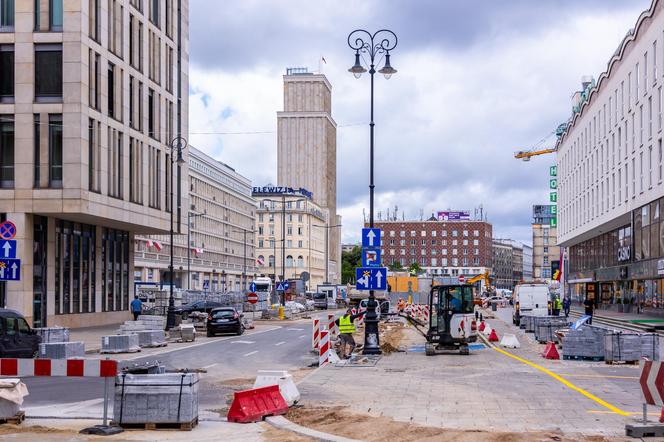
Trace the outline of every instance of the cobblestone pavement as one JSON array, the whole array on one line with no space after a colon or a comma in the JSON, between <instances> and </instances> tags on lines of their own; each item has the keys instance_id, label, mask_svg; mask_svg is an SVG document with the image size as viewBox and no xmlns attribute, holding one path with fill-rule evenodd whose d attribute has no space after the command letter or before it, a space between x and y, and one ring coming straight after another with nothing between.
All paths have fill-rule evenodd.
<instances>
[{"instance_id":1,"label":"cobblestone pavement","mask_svg":"<svg viewBox=\"0 0 664 442\"><path fill-rule=\"evenodd\" d=\"M624 435L624 425L635 417L618 414L540 370L489 348L471 351L470 357L453 354L428 357L421 351L400 352L385 356L373 367L323 367L304 380L299 386L305 405L344 405L351 411L387 416L399 421L450 428L504 431L559 430L568 433L598 434L614 436ZM499 335L514 333L522 344L521 348L509 352L551 371L579 388L617 408L636 416L642 410L638 384L638 366L605 365L601 362L544 360L541 356L544 346L535 342L531 334L526 334L511 324L511 309L500 309L489 322ZM411 329L407 334L423 344L424 340ZM651 416L659 416L659 410L650 409Z\"/></svg>"}]
</instances>

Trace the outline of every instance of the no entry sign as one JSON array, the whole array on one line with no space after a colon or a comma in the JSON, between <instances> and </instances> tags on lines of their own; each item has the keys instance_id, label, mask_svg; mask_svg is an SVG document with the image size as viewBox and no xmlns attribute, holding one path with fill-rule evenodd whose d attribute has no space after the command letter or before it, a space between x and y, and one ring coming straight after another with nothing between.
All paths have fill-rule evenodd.
<instances>
[{"instance_id":1,"label":"no entry sign","mask_svg":"<svg viewBox=\"0 0 664 442\"><path fill-rule=\"evenodd\" d=\"M258 302L258 297L256 293L251 292L247 294L247 301L252 304L254 304Z\"/></svg>"}]
</instances>

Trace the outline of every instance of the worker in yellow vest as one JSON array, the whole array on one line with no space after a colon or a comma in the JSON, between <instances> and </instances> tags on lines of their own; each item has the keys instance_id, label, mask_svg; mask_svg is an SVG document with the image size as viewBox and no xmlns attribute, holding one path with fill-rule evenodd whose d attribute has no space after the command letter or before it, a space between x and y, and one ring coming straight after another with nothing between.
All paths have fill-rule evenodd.
<instances>
[{"instance_id":1,"label":"worker in yellow vest","mask_svg":"<svg viewBox=\"0 0 664 442\"><path fill-rule=\"evenodd\" d=\"M335 321L339 329L341 346L342 358L349 359L354 351L356 344L352 334L356 331L354 323L355 320L365 314L367 311L362 311L356 314L352 314L352 309L349 308L346 313ZM346 352L347 346L350 346L350 351Z\"/></svg>"}]
</instances>

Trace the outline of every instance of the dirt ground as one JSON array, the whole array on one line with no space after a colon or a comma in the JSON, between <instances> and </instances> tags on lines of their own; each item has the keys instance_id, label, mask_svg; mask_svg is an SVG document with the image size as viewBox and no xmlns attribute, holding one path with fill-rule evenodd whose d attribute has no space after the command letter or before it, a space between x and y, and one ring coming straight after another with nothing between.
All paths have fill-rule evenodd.
<instances>
[{"instance_id":1,"label":"dirt ground","mask_svg":"<svg viewBox=\"0 0 664 442\"><path fill-rule=\"evenodd\" d=\"M273 442L305 442L314 441L314 439L308 437L302 436L292 432L285 430L281 430L276 428L266 423L261 424L267 428L267 429L262 435L265 440Z\"/></svg>"},{"instance_id":2,"label":"dirt ground","mask_svg":"<svg viewBox=\"0 0 664 442\"><path fill-rule=\"evenodd\" d=\"M527 432L521 433L499 432L489 432L472 430L468 431L420 426L403 422L397 422L385 417L377 417L346 412L343 407L331 407L327 408L319 407L290 408L287 415L288 419L298 424L321 431L341 436L373 442L380 442L386 440L400 441L451 442L542 442L550 441L571 442L579 441L590 442L626 441L630 439L624 438L605 438L601 436L585 436L577 434L564 434L556 432Z\"/></svg>"},{"instance_id":3,"label":"dirt ground","mask_svg":"<svg viewBox=\"0 0 664 442\"><path fill-rule=\"evenodd\" d=\"M30 426L25 426L10 424L2 424L0 427L0 435L6 435L20 433L29 433L42 434L46 433L55 434L77 434L74 432L69 430L65 430L46 427L38 425Z\"/></svg>"}]
</instances>

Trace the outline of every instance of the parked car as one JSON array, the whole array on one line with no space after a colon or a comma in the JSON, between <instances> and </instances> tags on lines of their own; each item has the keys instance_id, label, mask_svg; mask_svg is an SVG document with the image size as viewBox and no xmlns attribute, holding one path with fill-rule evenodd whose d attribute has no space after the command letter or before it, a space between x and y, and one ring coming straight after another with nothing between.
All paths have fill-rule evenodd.
<instances>
[{"instance_id":1,"label":"parked car","mask_svg":"<svg viewBox=\"0 0 664 442\"><path fill-rule=\"evenodd\" d=\"M227 333L231 332L241 336L244 332L245 328L243 322L243 314L239 312L233 307L222 307L218 308L212 309L208 316L206 327L207 331L207 336L211 337L219 333Z\"/></svg>"},{"instance_id":2,"label":"parked car","mask_svg":"<svg viewBox=\"0 0 664 442\"><path fill-rule=\"evenodd\" d=\"M23 315L16 311L8 309L0 309L0 357L17 358L32 358L37 355L41 338L35 331L31 329Z\"/></svg>"},{"instance_id":3,"label":"parked car","mask_svg":"<svg viewBox=\"0 0 664 442\"><path fill-rule=\"evenodd\" d=\"M176 315L181 315L183 319L187 319L190 313L196 311L200 312L209 313L215 308L224 307L220 302L199 300L190 303L175 307L175 311Z\"/></svg>"}]
</instances>

